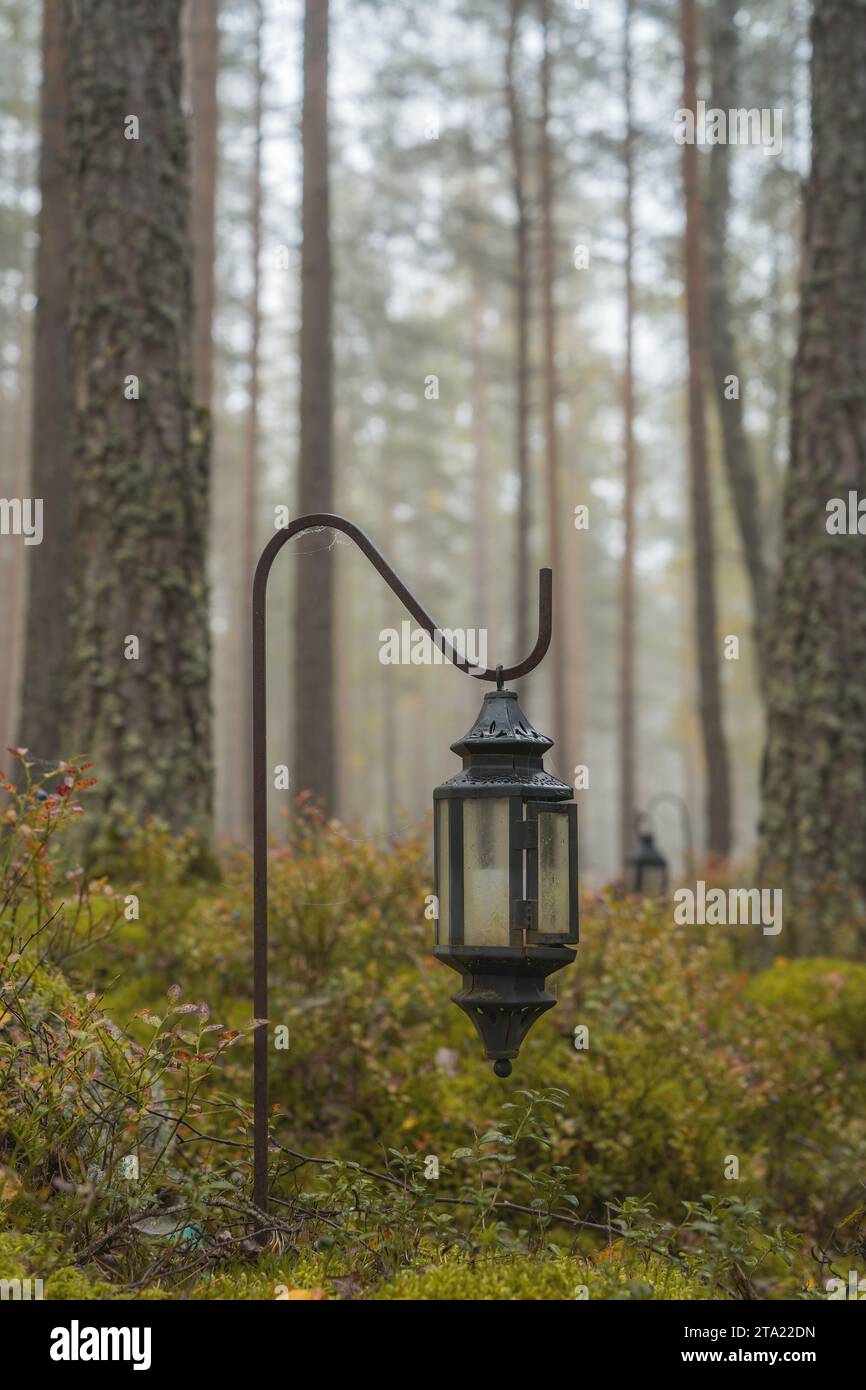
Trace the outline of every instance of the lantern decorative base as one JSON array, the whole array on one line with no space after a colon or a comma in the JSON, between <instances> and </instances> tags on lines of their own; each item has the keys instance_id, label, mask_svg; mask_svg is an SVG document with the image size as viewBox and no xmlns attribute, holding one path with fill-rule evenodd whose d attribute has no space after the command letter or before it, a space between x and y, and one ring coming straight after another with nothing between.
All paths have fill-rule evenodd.
<instances>
[{"instance_id":1,"label":"lantern decorative base","mask_svg":"<svg viewBox=\"0 0 866 1390\"><path fill-rule=\"evenodd\" d=\"M556 1003L555 997L544 988L547 977L575 960L575 951L564 946L478 947L452 945L434 947L434 956L463 976L464 986L452 999L471 1019L483 1043L487 1057L493 1061L495 1075L506 1078L511 1072L511 1060L517 1057L521 1045L535 1021Z\"/></svg>"}]
</instances>

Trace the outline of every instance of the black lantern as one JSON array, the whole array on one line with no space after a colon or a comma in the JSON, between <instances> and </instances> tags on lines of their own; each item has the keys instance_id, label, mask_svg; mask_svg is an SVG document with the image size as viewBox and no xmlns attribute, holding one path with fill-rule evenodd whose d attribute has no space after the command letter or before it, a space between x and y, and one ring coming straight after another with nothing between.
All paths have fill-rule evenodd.
<instances>
[{"instance_id":1,"label":"black lantern","mask_svg":"<svg viewBox=\"0 0 866 1390\"><path fill-rule=\"evenodd\" d=\"M666 895L668 884L668 862L656 845L646 817L639 814L635 817L637 843L626 857L626 893L662 897Z\"/></svg>"},{"instance_id":2,"label":"black lantern","mask_svg":"<svg viewBox=\"0 0 866 1390\"><path fill-rule=\"evenodd\" d=\"M480 713L468 734L450 746L463 760L462 770L434 791L434 851L438 914L434 955L462 975L465 985L453 999L474 1023L497 1075L504 1078L532 1024L557 1001L545 988L546 978L574 960L578 938L577 815L571 788L543 768L543 758L553 742L532 727L512 690L498 689L485 695Z\"/></svg>"}]
</instances>

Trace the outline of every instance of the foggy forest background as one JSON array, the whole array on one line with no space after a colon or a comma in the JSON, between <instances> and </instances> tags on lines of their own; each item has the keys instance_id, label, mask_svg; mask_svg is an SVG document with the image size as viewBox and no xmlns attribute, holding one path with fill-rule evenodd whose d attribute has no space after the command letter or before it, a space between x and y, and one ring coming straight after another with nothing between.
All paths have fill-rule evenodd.
<instances>
[{"instance_id":1,"label":"foggy forest background","mask_svg":"<svg viewBox=\"0 0 866 1390\"><path fill-rule=\"evenodd\" d=\"M489 664L519 660L534 641L537 567L555 565L554 647L543 666L519 686L531 719L557 740L549 765L567 781L585 764L590 788L579 792L583 880L599 883L620 870L635 809L660 792L678 793L689 806L696 849L743 861L757 843L767 626L778 566L798 307L802 182L809 170L809 9L805 3L675 4L375 0L307 6L307 45L299 5L188 0L183 19L181 100L190 138L189 227L180 232L192 271L191 358L196 406L211 410L207 617L201 659L211 664L214 827L221 836L249 840L248 612L251 569L282 504L294 515L324 504L360 522L442 626L487 628ZM97 296L66 205L70 131L62 104L87 95L85 53L79 89L64 89L61 5L47 0L44 39L39 5L2 0L0 43L0 489L4 496L49 495L68 525L48 525L41 547L2 546L0 738L47 762L91 748L62 669L83 642L70 614L70 559L86 530L105 584L132 584L160 508L130 523L113 493L69 494L70 441L82 379L66 334L69 293L81 308ZM337 815L383 841L428 813L430 789L455 769L449 745L475 717L480 687L445 666L382 665L379 633L407 616L352 545L317 532L290 545L271 581L269 763L291 766L293 791L309 784ZM683 148L674 140L674 115L684 102L684 40L698 95L712 104L780 110L784 136L780 153L731 144L697 149L690 236L702 240L692 291L706 362L692 361L692 407L703 411L707 489L699 517L690 506L689 362ZM96 769L123 787L124 804L194 823L209 792L187 796L181 780L148 793L140 760L159 756L160 719L144 719L141 748ZM122 379L161 352L153 285L144 284L110 383L116 430L124 431ZM685 849L673 807L656 812L658 836L678 869ZM695 622L696 574L716 605L714 632ZM122 535L139 526L137 560L124 571ZM158 161L143 108L139 160ZM119 219L115 267L136 259ZM310 353L307 402L300 400L303 344ZM739 660L722 658L726 635L739 636ZM41 294L47 323L41 341L34 327ZM732 373L740 383L739 400L723 396ZM574 528L577 507L588 507L588 529ZM112 115L134 109L126 92Z\"/></svg>"},{"instance_id":2,"label":"foggy forest background","mask_svg":"<svg viewBox=\"0 0 866 1390\"><path fill-rule=\"evenodd\" d=\"M0 0L0 750L0 1296L37 1278L50 1299L578 1299L819 1300L861 1296L866 1158L866 11L862 0L302 0ZM450 813L446 854L431 864L430 791L458 771L451 748L476 718L484 686L446 664L384 663L383 639L407 614L357 547L324 527L291 536L268 588L270 845L251 850L251 583L258 554L299 516L334 512L362 526L442 628L487 630L486 668L523 663L534 645L539 567L554 570L554 641L542 664L514 684L531 723L556 740L548 770L578 790L581 936L578 969L555 969L555 997L523 988L572 952L534 944L550 893L573 922L574 880L529 826L540 768L520 788L528 822L510 821L509 910L480 936L433 951L472 980L468 994L430 963L442 861L448 860L448 925L493 913L488 837ZM623 873L638 811L646 809L680 887ZM727 140L704 140L700 111L724 112Z\"/></svg>"}]
</instances>

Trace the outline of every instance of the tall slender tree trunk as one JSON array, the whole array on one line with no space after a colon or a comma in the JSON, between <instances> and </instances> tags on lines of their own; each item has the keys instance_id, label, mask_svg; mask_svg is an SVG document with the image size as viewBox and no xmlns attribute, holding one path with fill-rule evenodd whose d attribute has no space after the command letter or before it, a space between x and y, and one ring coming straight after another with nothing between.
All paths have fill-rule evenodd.
<instances>
[{"instance_id":1,"label":"tall slender tree trunk","mask_svg":"<svg viewBox=\"0 0 866 1390\"><path fill-rule=\"evenodd\" d=\"M383 835L391 841L397 833L397 800L398 794L397 777L398 755L397 683L394 672L390 666L381 664L379 675L380 688L382 793L383 797L382 812ZM393 596L386 586L382 598L382 610L383 627L387 625L394 612ZM386 516L391 516L391 507L385 509Z\"/></svg>"},{"instance_id":2,"label":"tall slender tree trunk","mask_svg":"<svg viewBox=\"0 0 866 1390\"><path fill-rule=\"evenodd\" d=\"M768 670L768 729L763 781L762 846L765 871L779 874L795 894L793 908L802 908L806 895L832 879L836 893L866 895L866 551L862 534L837 534L828 503L866 496L866 51L866 28L862 6L852 0L816 0L812 23L812 166L806 189L799 338L792 383L790 460L785 492L780 577L770 635Z\"/></svg>"},{"instance_id":3,"label":"tall slender tree trunk","mask_svg":"<svg viewBox=\"0 0 866 1390\"><path fill-rule=\"evenodd\" d=\"M344 550L339 547L335 550L336 570L334 596L334 673L335 695L335 813L345 819L348 815L352 797L353 777L346 751L351 747L352 723L349 694L351 687L351 654L349 650L349 634L353 631L352 612L352 577L345 574L347 566L341 562Z\"/></svg>"},{"instance_id":4,"label":"tall slender tree trunk","mask_svg":"<svg viewBox=\"0 0 866 1390\"><path fill-rule=\"evenodd\" d=\"M784 426L789 404L785 387L788 364L786 355L780 352L774 354L768 370L768 378L772 399L767 437L767 452L770 465L772 497L774 501L780 496L782 472L780 458L785 440ZM780 238L774 237L769 295L770 338L775 343L782 343L785 325L783 263L786 259L780 247ZM768 622L772 608L773 576L780 532L779 517L782 508L774 506L769 516L764 512L764 522L768 532L768 548L771 559L768 567L771 578L768 586L770 591L766 614Z\"/></svg>"},{"instance_id":5,"label":"tall slender tree trunk","mask_svg":"<svg viewBox=\"0 0 866 1390\"><path fill-rule=\"evenodd\" d=\"M193 403L191 337L191 264L186 129L181 103L180 0L78 0L63 6L71 199L70 368L73 408L74 474L71 514L73 545L65 565L73 573L70 716L65 747L93 755L106 830L121 807L134 815L155 813L172 824L209 832L212 794L209 615L207 598L208 444L205 423Z\"/></svg>"},{"instance_id":6,"label":"tall slender tree trunk","mask_svg":"<svg viewBox=\"0 0 866 1390\"><path fill-rule=\"evenodd\" d=\"M727 250L730 197L730 145L720 143L710 147L706 202L706 271L710 364L721 426L724 461L750 586L753 620L753 640L759 685L763 688L765 673L764 631L766 623L769 586L766 559L766 545L756 471L744 420L741 394L743 379L738 363L729 292L730 271ZM738 32L735 19L740 0L718 0L709 10L712 107L727 111L738 106ZM725 382L734 375L740 387L733 394Z\"/></svg>"},{"instance_id":7,"label":"tall slender tree trunk","mask_svg":"<svg viewBox=\"0 0 866 1390\"><path fill-rule=\"evenodd\" d=\"M0 746L3 750L16 741L15 726L21 704L18 698L23 658L24 606L22 600L25 576L25 555L29 548L18 538L2 556L3 607L2 640L3 661L0 665L0 736L5 740ZM32 356L29 331L29 316L23 308L27 282L20 288L17 311L19 356L13 428L10 453L13 466L12 495L21 499L28 493L30 430L28 426L28 414L31 408Z\"/></svg>"},{"instance_id":8,"label":"tall slender tree trunk","mask_svg":"<svg viewBox=\"0 0 866 1390\"><path fill-rule=\"evenodd\" d=\"M552 642L551 659L553 738L563 752L568 719L566 681L566 646L576 616L572 607L565 602L566 589L561 546L562 520L560 513L556 351L557 333L555 297L556 249L554 210L555 188L551 126L552 57L551 40L552 0L540 0L542 33L540 150L542 295L544 356L544 419L545 425L547 526L550 561L553 572L555 621Z\"/></svg>"},{"instance_id":9,"label":"tall slender tree trunk","mask_svg":"<svg viewBox=\"0 0 866 1390\"><path fill-rule=\"evenodd\" d=\"M704 405L706 372L705 278L704 274L702 211L698 177L697 146L688 142L683 144L683 178L686 214L685 255L688 351L689 463L695 592L695 632L699 674L699 698L707 781L707 838L709 851L727 858L731 845L731 807L729 767L722 713L712 511ZM681 33L684 69L683 107L695 113L697 98L697 41L695 0L680 0Z\"/></svg>"},{"instance_id":10,"label":"tall slender tree trunk","mask_svg":"<svg viewBox=\"0 0 866 1390\"><path fill-rule=\"evenodd\" d=\"M633 355L635 308L634 263L634 144L632 70L632 38L633 0L625 0L623 31L623 73L625 114L624 163L625 185L624 212L625 238L625 356L623 378L624 468L623 506L624 531L621 588L619 747L620 771L620 851L622 863L632 844L636 794L635 666L635 498L637 482L636 471L634 366Z\"/></svg>"},{"instance_id":11,"label":"tall slender tree trunk","mask_svg":"<svg viewBox=\"0 0 866 1390\"><path fill-rule=\"evenodd\" d=\"M219 0L186 0L186 15L189 99L192 107L190 172L193 257L193 295L194 313L193 368L196 403L209 409L211 404L213 369L212 333L214 308L215 208L218 161L218 121L217 82L219 63Z\"/></svg>"},{"instance_id":12,"label":"tall slender tree trunk","mask_svg":"<svg viewBox=\"0 0 866 1390\"><path fill-rule=\"evenodd\" d=\"M31 449L31 495L43 500L43 538L41 544L27 547L28 594L25 645L21 690L18 741L29 749L31 758L52 762L71 753L62 736L63 714L68 695L66 663L69 647L70 531L71 482L69 350L67 316L70 253L70 211L67 168L66 89L63 61L63 0L45 0L43 15L43 76L41 92L40 206L36 271L37 302L33 356L33 419Z\"/></svg>"},{"instance_id":13,"label":"tall slender tree trunk","mask_svg":"<svg viewBox=\"0 0 866 1390\"><path fill-rule=\"evenodd\" d=\"M252 724L252 683L243 677L248 668L252 644L250 593L257 556L257 536L258 459L260 430L260 383L262 216L262 163L264 95L263 38L264 18L262 0L254 0L255 29L253 71L253 115L254 147L251 174L249 219L251 283L249 305L248 394L243 453L243 499L242 506L240 612L237 628L241 641L237 666L241 674L241 725L246 749ZM252 804L252 759L245 755L240 764L239 798L243 823L247 829L251 826Z\"/></svg>"},{"instance_id":14,"label":"tall slender tree trunk","mask_svg":"<svg viewBox=\"0 0 866 1390\"><path fill-rule=\"evenodd\" d=\"M526 165L520 96L516 71L516 60L523 0L510 0L509 22L505 66L506 95L509 118L509 145L511 160L512 190L515 208L515 331L516 354L515 379L515 448L518 492L515 519L515 646L521 657L528 650L529 638L528 605L529 577L529 321L530 300L529 217L526 181Z\"/></svg>"},{"instance_id":15,"label":"tall slender tree trunk","mask_svg":"<svg viewBox=\"0 0 866 1390\"><path fill-rule=\"evenodd\" d=\"M303 150L302 267L300 348L301 366L300 415L299 513L333 511L332 327L332 284L329 206L328 80L329 0L306 0L304 21L302 142ZM332 554L317 541L298 560L295 609L293 789L311 791L331 812L335 795L335 726L333 680L334 568Z\"/></svg>"},{"instance_id":16,"label":"tall slender tree trunk","mask_svg":"<svg viewBox=\"0 0 866 1390\"><path fill-rule=\"evenodd\" d=\"M471 341L472 438L474 454L473 499L476 522L475 531L474 568L475 604L478 623L496 632L497 615L493 610L495 586L492 582L490 537L492 528L488 437L487 386L485 367L485 349L480 278L473 258L470 289L469 322Z\"/></svg>"}]
</instances>

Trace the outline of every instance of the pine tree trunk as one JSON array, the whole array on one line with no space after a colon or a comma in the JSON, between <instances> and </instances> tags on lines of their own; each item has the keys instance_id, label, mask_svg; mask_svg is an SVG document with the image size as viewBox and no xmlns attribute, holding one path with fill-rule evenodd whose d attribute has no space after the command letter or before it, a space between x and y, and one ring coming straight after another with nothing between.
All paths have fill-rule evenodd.
<instances>
[{"instance_id":1,"label":"pine tree trunk","mask_svg":"<svg viewBox=\"0 0 866 1390\"><path fill-rule=\"evenodd\" d=\"M193 369L196 403L209 409L211 403L213 368L212 330L214 306L215 228L215 205L218 158L218 125L217 80L219 61L218 0L186 0L189 99L192 107L190 167L193 257L193 296L194 314Z\"/></svg>"},{"instance_id":2,"label":"pine tree trunk","mask_svg":"<svg viewBox=\"0 0 866 1390\"><path fill-rule=\"evenodd\" d=\"M73 545L66 564L74 576L67 749L92 754L106 830L119 808L136 815L155 813L174 826L209 832L212 794L209 619L205 561L208 502L208 434L193 404L191 361L191 264L186 126L181 106L180 0L79 0L63 6L71 191L70 371L73 405L74 481L71 515Z\"/></svg>"},{"instance_id":3,"label":"pine tree trunk","mask_svg":"<svg viewBox=\"0 0 866 1390\"><path fill-rule=\"evenodd\" d=\"M763 688L765 676L764 631L767 617L768 581L758 482L743 415L742 375L738 365L729 296L727 243L730 197L730 145L720 143L710 148L706 206L707 298L711 373L721 426L724 461L751 591L754 648L759 685ZM712 107L727 111L738 106L737 73L738 30L734 20L740 0L719 0L709 14ZM726 394L726 378L736 375L740 389L735 395Z\"/></svg>"},{"instance_id":4,"label":"pine tree trunk","mask_svg":"<svg viewBox=\"0 0 866 1390\"><path fill-rule=\"evenodd\" d=\"M23 669L25 556L30 547L25 546L21 537L0 551L0 579L3 595L0 637L4 659L0 665L0 736L5 739L0 748L4 750L17 741L16 726L24 700L18 698ZM20 286L17 309L17 337L19 356L12 436L8 457L14 468L10 495L20 499L28 495L28 478L30 474L30 429L32 366L32 351L29 328L31 316L23 307L25 297L31 289L25 280ZM22 186L27 175L22 168L18 186ZM19 764L11 769L12 775L23 772ZM10 766L4 754L3 762ZM39 767L37 776L45 769Z\"/></svg>"},{"instance_id":5,"label":"pine tree trunk","mask_svg":"<svg viewBox=\"0 0 866 1390\"><path fill-rule=\"evenodd\" d=\"M568 636L577 620L573 594L567 605L562 559L559 484L559 445L556 413L557 401L557 379L556 356L557 327L554 289L556 262L555 250L553 145L550 127L552 76L551 29L552 9L551 0L541 0L542 35L540 149L542 295L544 354L544 418L546 453L547 528L550 564L553 571L555 619L551 646L552 716L551 735L564 753L568 717L566 687L566 648Z\"/></svg>"},{"instance_id":6,"label":"pine tree trunk","mask_svg":"<svg viewBox=\"0 0 866 1390\"><path fill-rule=\"evenodd\" d=\"M710 852L727 858L731 845L730 777L722 715L712 512L704 404L706 369L705 280L704 274L702 212L698 180L697 146L693 143L683 143L683 177L686 211L685 249L688 351L689 457L691 516L694 556L695 616L699 679L699 699L707 781L707 842ZM696 112L697 92L697 45L695 0L681 0L681 32L684 66L683 108Z\"/></svg>"},{"instance_id":7,"label":"pine tree trunk","mask_svg":"<svg viewBox=\"0 0 866 1390\"><path fill-rule=\"evenodd\" d=\"M812 23L812 167L806 190L799 338L792 383L790 460L785 493L780 576L769 644L768 729L763 782L762 843L765 872L779 875L795 894L793 908L802 907L805 895L830 880L844 894L866 895L866 552L863 535L829 534L827 505L833 498L866 497L866 52L866 25L862 6L854 0L817 0Z\"/></svg>"},{"instance_id":8,"label":"pine tree trunk","mask_svg":"<svg viewBox=\"0 0 866 1390\"><path fill-rule=\"evenodd\" d=\"M620 854L623 865L633 841L636 794L635 665L635 524L636 454L634 424L635 411L633 351L635 309L634 262L634 144L631 35L634 0L625 0L623 39L623 66L625 113L624 169L625 175L625 356L623 380L624 468L623 513L624 530L621 589L619 748L620 760Z\"/></svg>"},{"instance_id":9,"label":"pine tree trunk","mask_svg":"<svg viewBox=\"0 0 866 1390\"><path fill-rule=\"evenodd\" d=\"M329 204L328 73L328 0L306 0L304 25L302 142L303 146L300 429L299 514L333 511L332 327L332 285ZM334 558L319 536L294 542L298 556L295 609L293 791L310 790L329 812L335 809L335 724L333 682Z\"/></svg>"},{"instance_id":10,"label":"pine tree trunk","mask_svg":"<svg viewBox=\"0 0 866 1390\"><path fill-rule=\"evenodd\" d=\"M66 663L69 647L69 577L71 480L69 350L67 322L70 249L70 214L66 162L66 86L63 68L62 0L45 0L43 15L43 77L41 93L41 128L39 240L36 267L37 302L33 359L33 409L30 495L43 499L43 537L41 545L27 547L28 594L25 647L21 689L18 741L29 749L31 758L53 762L72 753L62 736L63 714L67 698Z\"/></svg>"},{"instance_id":11,"label":"pine tree trunk","mask_svg":"<svg viewBox=\"0 0 866 1390\"><path fill-rule=\"evenodd\" d=\"M243 456L243 512L241 522L241 582L239 589L240 610L237 629L240 640L237 667L241 675L241 724L244 756L239 760L238 801L242 827L251 831L252 803L252 759L248 756L252 726L252 686L247 674L252 646L251 604L252 582L259 549L257 519L260 385L262 215L262 157L264 96L263 33L264 18L261 0L254 0L255 24L253 78L254 88L253 111L254 145L250 192L250 258L251 282L249 306L248 397Z\"/></svg>"},{"instance_id":12,"label":"pine tree trunk","mask_svg":"<svg viewBox=\"0 0 866 1390\"><path fill-rule=\"evenodd\" d=\"M490 541L493 524L491 513L490 463L487 433L489 426L485 364L486 346L484 338L481 287L476 263L473 258L471 274L469 312L471 367L472 434L474 457L473 488L473 504L475 515L475 543L473 547L474 584L476 620L483 628L498 634L497 615L494 609L496 587L494 583L491 564L492 549Z\"/></svg>"},{"instance_id":13,"label":"pine tree trunk","mask_svg":"<svg viewBox=\"0 0 866 1390\"><path fill-rule=\"evenodd\" d=\"M529 647L528 597L529 591L529 387L529 218L527 197L525 157L520 100L515 64L523 0L511 0L506 58L506 94L509 117L509 143L512 171L512 189L516 215L515 226L515 330L516 350L515 383L515 446L518 495L515 518L515 659L521 659Z\"/></svg>"},{"instance_id":14,"label":"pine tree trunk","mask_svg":"<svg viewBox=\"0 0 866 1390\"><path fill-rule=\"evenodd\" d=\"M387 665L381 665L378 678L380 683L380 715L382 798L382 829L387 841L393 840L397 831L397 803L398 795L397 776L399 729L398 723L397 686L394 669ZM385 587L382 597L382 626L387 627L394 611L394 601L390 590ZM386 502L385 515L392 515L391 508Z\"/></svg>"}]
</instances>

